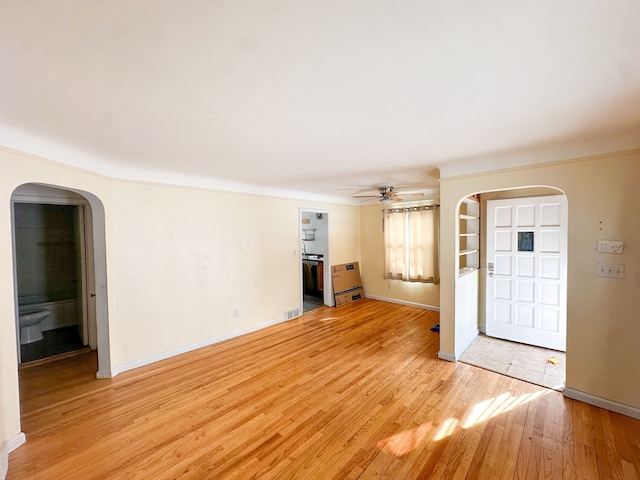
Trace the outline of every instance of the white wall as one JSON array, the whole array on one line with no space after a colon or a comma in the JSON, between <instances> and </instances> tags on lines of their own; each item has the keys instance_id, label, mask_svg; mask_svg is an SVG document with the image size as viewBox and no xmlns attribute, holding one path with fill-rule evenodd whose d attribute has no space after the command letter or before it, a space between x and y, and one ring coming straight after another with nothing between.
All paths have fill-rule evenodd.
<instances>
[{"instance_id":1,"label":"white wall","mask_svg":"<svg viewBox=\"0 0 640 480\"><path fill-rule=\"evenodd\" d=\"M566 384L569 389L640 410L640 383L631 380L639 375L638 353L640 349L640 323L638 319L638 293L640 289L640 224L637 220L640 204L637 188L640 183L640 151L596 157L441 180L441 355L452 357L460 346L456 344L455 301L457 276L454 270L456 207L461 198L477 192L534 186L546 186L558 188L566 194L568 201L568 234L569 238L568 279L567 370ZM597 262L622 263L626 268L625 278L621 280L595 277L595 267ZM599 238L625 241L624 254L618 255L597 253L594 246Z\"/></svg>"},{"instance_id":2,"label":"white wall","mask_svg":"<svg viewBox=\"0 0 640 480\"><path fill-rule=\"evenodd\" d=\"M314 240L310 240L304 241L303 245L307 253L312 254L326 254L327 237L328 229L328 215L322 214L322 218L317 218L317 213L303 211L301 214L301 220L305 220L310 223L301 223L301 238L305 238L303 230L308 229L314 229Z\"/></svg>"},{"instance_id":3,"label":"white wall","mask_svg":"<svg viewBox=\"0 0 640 480\"><path fill-rule=\"evenodd\" d=\"M359 207L249 195L110 179L17 152L0 149L0 206L0 258L0 382L0 443L15 438L20 432L10 206L11 194L20 184L35 182L90 192L101 200L105 211L107 275L108 338L110 342L109 370L113 372L183 349L281 320L287 308L300 307L299 212L300 207L329 211L331 260L337 264L360 259ZM234 309L239 309L240 316L234 317Z\"/></svg>"}]
</instances>

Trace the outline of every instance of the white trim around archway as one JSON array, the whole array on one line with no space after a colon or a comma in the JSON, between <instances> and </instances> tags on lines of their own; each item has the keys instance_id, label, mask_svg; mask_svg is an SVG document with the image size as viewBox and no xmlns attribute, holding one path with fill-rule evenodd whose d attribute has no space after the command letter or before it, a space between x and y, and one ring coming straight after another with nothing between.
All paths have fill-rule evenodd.
<instances>
[{"instance_id":1,"label":"white trim around archway","mask_svg":"<svg viewBox=\"0 0 640 480\"><path fill-rule=\"evenodd\" d=\"M77 204L85 206L85 210L87 269L87 291L89 298L87 305L90 318L94 318L96 342L98 357L98 368L96 374L96 378L111 378L117 374L112 367L109 334L109 326L107 294L105 219L104 206L98 197L89 192L63 186L34 183L28 183L15 188L11 198L11 202L20 201L39 203L62 204ZM17 286L14 267L14 298L17 303ZM18 308L16 303L15 309L17 313Z\"/></svg>"}]
</instances>

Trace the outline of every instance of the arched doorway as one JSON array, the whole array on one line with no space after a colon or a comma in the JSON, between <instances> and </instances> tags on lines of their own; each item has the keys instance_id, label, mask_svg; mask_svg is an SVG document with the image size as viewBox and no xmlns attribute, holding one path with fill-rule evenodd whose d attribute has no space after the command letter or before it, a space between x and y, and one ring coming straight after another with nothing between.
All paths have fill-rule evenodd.
<instances>
[{"instance_id":1,"label":"arched doorway","mask_svg":"<svg viewBox=\"0 0 640 480\"><path fill-rule=\"evenodd\" d=\"M11 196L14 266L14 294L19 362L21 350L21 338L19 316L20 311L49 311L48 323L43 328L53 328L73 322L74 312L77 312L78 329L82 342L98 352L97 378L112 377L109 342L109 330L107 305L106 260L104 209L99 199L89 192L57 186L31 183L18 186ZM17 248L23 232L16 232L16 214L20 212L43 217L48 212L59 218L68 217L67 223L76 225L72 240L68 234L57 232L46 239L31 238L23 248ZM40 258L36 261L28 261L29 256L48 256L53 258ZM74 265L61 267L60 262L66 260ZM26 278L18 278L18 274L26 272ZM47 308L40 308L45 301ZM22 227L29 228L28 221ZM53 275L45 274L54 271Z\"/></svg>"},{"instance_id":2,"label":"arched doorway","mask_svg":"<svg viewBox=\"0 0 640 480\"><path fill-rule=\"evenodd\" d=\"M566 247L567 226L565 217L561 226L535 230L536 218L547 210L535 206L539 203L546 205L545 197L551 204L564 204L563 215L567 214L565 193L555 187L533 186L493 191L472 192L478 204L478 239L473 250L476 259L472 266L476 268L461 269L456 281L456 328L464 339L458 357L462 361L551 388L562 389L564 384L566 360L564 342L561 347L542 344L536 336L540 324L551 333L550 312L558 313L566 335L566 303L567 289L566 258L568 253ZM513 228L502 229L500 238L509 239L500 254L501 266L510 271L507 275L498 271L493 243L494 237L488 222L490 204L504 204L500 212L528 213L526 227L518 228L514 218ZM501 326L517 328L523 336L508 345L504 340L513 341L509 336L495 335L495 329L487 328L494 319L493 311L500 313ZM560 230L565 237L557 257L565 259L557 264L545 239L560 237ZM476 270L472 293L462 288L469 283L466 270ZM520 236L531 235L531 248L519 248ZM497 294L500 299L501 311L494 310L490 303ZM555 307L548 294L552 288L559 307ZM549 265L553 265L557 275L550 275ZM494 284L500 276L500 292ZM458 234L463 242L463 232L460 226ZM541 255L538 247L546 245ZM527 331L531 331L531 340L527 339ZM460 210L460 218L468 217ZM460 246L460 259L464 252ZM526 317L521 312L531 313ZM558 203L553 198L563 200ZM461 200L459 207L465 203Z\"/></svg>"}]
</instances>

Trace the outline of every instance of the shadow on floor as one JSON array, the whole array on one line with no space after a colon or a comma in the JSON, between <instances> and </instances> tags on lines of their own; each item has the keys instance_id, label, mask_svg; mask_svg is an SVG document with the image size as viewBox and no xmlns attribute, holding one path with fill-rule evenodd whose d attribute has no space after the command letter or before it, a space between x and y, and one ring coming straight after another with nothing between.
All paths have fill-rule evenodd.
<instances>
[{"instance_id":1,"label":"shadow on floor","mask_svg":"<svg viewBox=\"0 0 640 480\"><path fill-rule=\"evenodd\" d=\"M479 335L464 352L460 357L460 361L492 371L548 388L563 391L566 373L566 356L564 352L503 340L483 335Z\"/></svg>"},{"instance_id":2,"label":"shadow on floor","mask_svg":"<svg viewBox=\"0 0 640 480\"><path fill-rule=\"evenodd\" d=\"M21 346L21 363L30 362L84 348L83 342L79 334L77 326L70 326L42 332L45 339L39 341Z\"/></svg>"}]
</instances>

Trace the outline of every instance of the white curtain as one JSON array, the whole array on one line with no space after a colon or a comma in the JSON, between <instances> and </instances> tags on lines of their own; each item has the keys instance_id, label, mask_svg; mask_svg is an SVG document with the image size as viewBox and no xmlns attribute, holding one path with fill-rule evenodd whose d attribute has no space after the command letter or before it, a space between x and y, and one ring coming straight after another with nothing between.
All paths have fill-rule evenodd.
<instances>
[{"instance_id":1,"label":"white curtain","mask_svg":"<svg viewBox=\"0 0 640 480\"><path fill-rule=\"evenodd\" d=\"M385 278L416 282L433 283L439 283L439 274L438 270L439 260L439 210L438 206L387 209L384 213L385 269Z\"/></svg>"}]
</instances>

